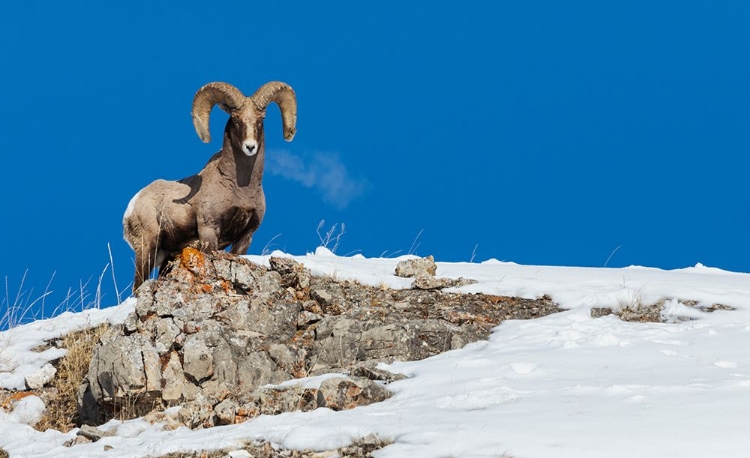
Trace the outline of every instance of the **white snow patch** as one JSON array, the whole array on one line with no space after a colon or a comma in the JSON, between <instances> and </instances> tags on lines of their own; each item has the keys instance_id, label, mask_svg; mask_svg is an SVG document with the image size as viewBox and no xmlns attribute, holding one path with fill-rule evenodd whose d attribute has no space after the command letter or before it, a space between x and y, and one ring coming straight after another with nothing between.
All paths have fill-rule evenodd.
<instances>
[{"instance_id":1,"label":"white snow patch","mask_svg":"<svg viewBox=\"0 0 750 458\"><path fill-rule=\"evenodd\" d=\"M8 416L11 421L26 425L33 426L40 420L45 409L45 404L40 397L32 395L23 398L17 401L12 411Z\"/></svg>"},{"instance_id":2,"label":"white snow patch","mask_svg":"<svg viewBox=\"0 0 750 458\"><path fill-rule=\"evenodd\" d=\"M288 380L275 385L269 384L264 386L272 388L275 387L283 388L294 387L300 387L304 389L318 389L323 381L334 378L346 377L346 374L340 373L330 373L322 375Z\"/></svg>"},{"instance_id":3,"label":"white snow patch","mask_svg":"<svg viewBox=\"0 0 750 458\"><path fill-rule=\"evenodd\" d=\"M41 352L32 351L35 347L39 347L49 340L62 336L74 331L97 326L106 322L113 324L122 323L135 306L135 298L130 298L121 304L115 307L100 309L91 309L76 313L66 312L56 317L21 325L6 331L0 332L0 388L15 390L25 390L25 378L36 374L44 365L65 355L66 350L58 348L49 348Z\"/></svg>"},{"instance_id":4,"label":"white snow patch","mask_svg":"<svg viewBox=\"0 0 750 458\"><path fill-rule=\"evenodd\" d=\"M677 321L687 319L698 319L703 317L704 313L693 307L686 306L676 299L672 299L664 304L661 314L661 318L665 321Z\"/></svg>"},{"instance_id":5,"label":"white snow patch","mask_svg":"<svg viewBox=\"0 0 750 458\"><path fill-rule=\"evenodd\" d=\"M510 365L513 371L517 374L521 374L523 375L528 374L533 371L539 366L535 363L511 363Z\"/></svg>"}]
</instances>

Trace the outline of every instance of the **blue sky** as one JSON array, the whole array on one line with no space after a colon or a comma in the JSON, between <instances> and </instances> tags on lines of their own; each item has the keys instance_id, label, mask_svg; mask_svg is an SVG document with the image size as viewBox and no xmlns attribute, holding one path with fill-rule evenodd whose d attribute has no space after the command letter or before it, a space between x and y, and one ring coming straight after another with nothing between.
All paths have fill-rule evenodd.
<instances>
[{"instance_id":1,"label":"blue sky","mask_svg":"<svg viewBox=\"0 0 750 458\"><path fill-rule=\"evenodd\" d=\"M413 251L445 261L498 259L526 264L615 267L641 265L671 269L703 264L737 271L750 272L747 175L750 146L750 5L746 2L286 2L175 2L171 5L139 2L4 2L0 7L0 110L2 173L0 181L0 233L5 246L0 272L13 297L26 270L25 291L38 297L56 271L47 305L59 302L67 289L101 273L112 251L119 288L124 289L133 278L132 252L122 239L121 217L131 196L156 178L178 179L196 173L218 148L226 115L216 108L212 116L213 143L204 145L195 134L189 113L195 90L211 81L228 81L248 94L269 80L284 80L296 90L299 105L298 132L293 143L283 142L278 109L271 107L266 122L267 167L264 181L268 210L249 252L257 255L267 246L299 255L318 246L317 224L346 223L337 254L392 255ZM109 271L102 287L112 303L113 289Z\"/></svg>"}]
</instances>

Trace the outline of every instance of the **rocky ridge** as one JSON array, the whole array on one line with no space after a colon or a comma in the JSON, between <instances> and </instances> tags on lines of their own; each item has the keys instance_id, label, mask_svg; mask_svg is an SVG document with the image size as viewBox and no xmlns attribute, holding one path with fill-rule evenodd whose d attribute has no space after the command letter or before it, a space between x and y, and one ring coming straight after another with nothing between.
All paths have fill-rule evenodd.
<instances>
[{"instance_id":1,"label":"rocky ridge","mask_svg":"<svg viewBox=\"0 0 750 458\"><path fill-rule=\"evenodd\" d=\"M89 371L78 392L82 424L99 425L111 417L126 418L144 415L175 426L204 427L241 422L258 415L326 407L337 411L388 399L387 384L404 376L380 370L376 365L397 360L418 360L486 338L493 327L505 319L537 318L560 310L547 296L535 300L478 294L447 293L442 288L469 283L466 279L437 279L434 261L429 258L410 260L400 264L396 274L414 278L413 288L403 290L366 286L354 281L312 276L304 266L290 259L272 257L268 268L223 252L207 254L188 248L168 268L165 275L138 288L136 309L124 324L110 329L95 349ZM294 379L321 375L317 383L297 384Z\"/></svg>"}]
</instances>

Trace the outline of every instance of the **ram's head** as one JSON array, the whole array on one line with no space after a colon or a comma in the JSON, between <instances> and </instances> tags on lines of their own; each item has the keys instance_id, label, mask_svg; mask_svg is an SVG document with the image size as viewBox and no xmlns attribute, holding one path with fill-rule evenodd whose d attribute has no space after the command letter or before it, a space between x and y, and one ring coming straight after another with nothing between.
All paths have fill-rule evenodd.
<instances>
[{"instance_id":1,"label":"ram's head","mask_svg":"<svg viewBox=\"0 0 750 458\"><path fill-rule=\"evenodd\" d=\"M192 112L193 122L197 133L203 142L210 142L209 119L212 108L216 104L230 115L225 131L233 148L240 150L248 156L252 156L256 154L263 143L263 122L268 104L274 101L280 107L283 123L283 133L286 141L291 141L295 135L297 112L295 93L290 86L278 81L266 83L261 87L250 97L244 96L240 90L228 83L216 82L208 84L199 89L194 98Z\"/></svg>"}]
</instances>

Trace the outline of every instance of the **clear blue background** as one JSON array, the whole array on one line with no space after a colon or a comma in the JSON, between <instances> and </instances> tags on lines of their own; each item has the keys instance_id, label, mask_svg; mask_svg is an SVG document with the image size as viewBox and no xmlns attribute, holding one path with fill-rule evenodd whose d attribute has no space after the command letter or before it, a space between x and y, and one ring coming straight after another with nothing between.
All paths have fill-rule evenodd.
<instances>
[{"instance_id":1,"label":"clear blue background","mask_svg":"<svg viewBox=\"0 0 750 458\"><path fill-rule=\"evenodd\" d=\"M750 149L750 3L744 1L524 2L246 2L18 2L0 4L0 202L1 278L8 284L11 304L27 268L22 290L32 299L42 294L55 271L45 309L56 306L69 288L89 279L92 292L112 250L119 288L126 289L133 272L132 252L122 239L121 217L132 194L156 178L178 179L196 173L219 147L226 115L216 108L212 118L213 144L202 144L193 130L189 111L195 90L209 81L228 81L249 94L266 81L281 80L295 87L299 106L298 134L292 144L282 141L279 111L272 106L266 121L267 162L276 161L263 179L269 209L249 251L258 255L266 246L299 255L318 246L318 222L346 224L337 254L393 255L411 251L446 261L498 259L526 264L615 267L636 264L670 269L702 264L738 271L749 271L747 154ZM115 303L111 274L103 282L104 305Z\"/></svg>"}]
</instances>

